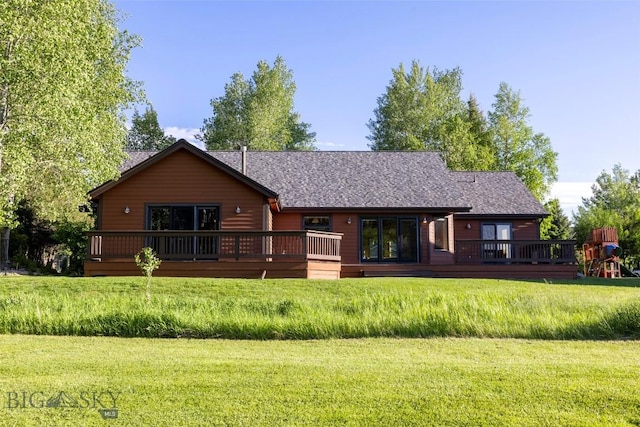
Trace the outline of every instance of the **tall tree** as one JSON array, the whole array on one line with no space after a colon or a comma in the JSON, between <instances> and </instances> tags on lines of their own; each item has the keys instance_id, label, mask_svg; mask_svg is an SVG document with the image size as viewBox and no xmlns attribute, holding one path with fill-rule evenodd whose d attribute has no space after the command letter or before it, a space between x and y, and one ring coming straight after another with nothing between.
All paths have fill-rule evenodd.
<instances>
[{"instance_id":1,"label":"tall tree","mask_svg":"<svg viewBox=\"0 0 640 427\"><path fill-rule=\"evenodd\" d=\"M141 116L136 108L132 117L132 125L128 132L126 148L129 150L161 150L176 142L176 138L170 135L166 135L164 131L160 126L158 120L157 113L152 105L147 105L145 111Z\"/></svg>"},{"instance_id":2,"label":"tall tree","mask_svg":"<svg viewBox=\"0 0 640 427\"><path fill-rule=\"evenodd\" d=\"M549 192L551 184L557 180L557 154L553 151L549 138L541 133L535 133L528 122L530 116L528 107L523 106L519 92L513 91L506 83L502 82L496 95L493 110L489 112L489 127L493 140L495 159L494 168L498 170L507 170L515 172L537 199L542 200Z\"/></svg>"},{"instance_id":3,"label":"tall tree","mask_svg":"<svg viewBox=\"0 0 640 427\"><path fill-rule=\"evenodd\" d=\"M225 85L225 94L221 97L212 99L213 116L205 120L201 129L202 135L197 136L210 150L235 149L240 145L244 145L253 150L314 150L315 133L309 131L310 125L301 121L298 113L294 112L294 98L296 87L291 70L287 68L282 56L278 56L271 67L266 61L260 61L250 80L246 80L240 72L232 75L231 82Z\"/></svg>"},{"instance_id":4,"label":"tall tree","mask_svg":"<svg viewBox=\"0 0 640 427\"><path fill-rule=\"evenodd\" d=\"M464 108L459 96L461 89L461 72L458 68L444 71L424 69L414 59L409 71L405 71L404 65L400 64L397 69L392 69L393 77L382 96L378 98L374 116L368 123L370 147L373 151L392 150L406 150L415 151L438 148L440 144L441 128L447 120L457 116Z\"/></svg>"},{"instance_id":5,"label":"tall tree","mask_svg":"<svg viewBox=\"0 0 640 427\"><path fill-rule=\"evenodd\" d=\"M466 120L469 125L469 129L477 157L476 164L479 169L488 170L494 169L495 154L493 150L492 137L487 120L484 113L481 109L473 92L469 97L466 107Z\"/></svg>"},{"instance_id":6,"label":"tall tree","mask_svg":"<svg viewBox=\"0 0 640 427\"><path fill-rule=\"evenodd\" d=\"M10 230L15 224L16 202L27 199L39 217L55 220L86 201L86 193L92 187L116 175L123 156L126 132L123 108L137 98L137 85L126 77L125 70L131 49L139 43L137 38L118 30L116 12L108 0L60 0L54 1L4 0L0 5L0 228L6 241ZM0 260L5 262L8 249L5 244Z\"/></svg>"},{"instance_id":7,"label":"tall tree","mask_svg":"<svg viewBox=\"0 0 640 427\"><path fill-rule=\"evenodd\" d=\"M604 171L600 174L592 188L593 195L587 199L583 199L582 203L574 217L574 227L578 244L585 241L591 229L603 227L614 227L618 229L619 244L622 248L623 257L628 264L634 266L639 266L640 260L640 169L633 174L622 168L621 164L616 164L611 174Z\"/></svg>"},{"instance_id":8,"label":"tall tree","mask_svg":"<svg viewBox=\"0 0 640 427\"><path fill-rule=\"evenodd\" d=\"M572 235L572 230L570 220L564 213L557 198L554 198L544 204L545 209L549 212L549 216L544 219L540 225L540 238L546 240L568 240Z\"/></svg>"},{"instance_id":9,"label":"tall tree","mask_svg":"<svg viewBox=\"0 0 640 427\"><path fill-rule=\"evenodd\" d=\"M370 142L369 147L373 150L430 150L439 151L448 167L459 170L488 169L492 158L490 148L483 144L479 144L474 133L474 127L479 125L472 120L479 120L474 114L482 114L479 110L469 111L459 95L462 89L462 71L458 68L451 70L425 69L415 59L407 72L402 64L392 71L393 77L382 96L378 98L374 116L367 124L371 135L367 136Z\"/></svg>"}]
</instances>

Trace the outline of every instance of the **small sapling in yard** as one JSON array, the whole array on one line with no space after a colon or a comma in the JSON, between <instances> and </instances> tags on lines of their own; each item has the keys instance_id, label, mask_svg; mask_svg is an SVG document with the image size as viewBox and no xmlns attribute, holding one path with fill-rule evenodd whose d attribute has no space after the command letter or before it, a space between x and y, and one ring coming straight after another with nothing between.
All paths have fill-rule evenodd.
<instances>
[{"instance_id":1,"label":"small sapling in yard","mask_svg":"<svg viewBox=\"0 0 640 427\"><path fill-rule=\"evenodd\" d=\"M151 285L152 275L154 270L158 269L162 261L157 257L155 251L150 247L143 247L134 257L135 261L139 268L140 268L147 279L146 284L146 294L147 302L150 303L151 299Z\"/></svg>"}]
</instances>

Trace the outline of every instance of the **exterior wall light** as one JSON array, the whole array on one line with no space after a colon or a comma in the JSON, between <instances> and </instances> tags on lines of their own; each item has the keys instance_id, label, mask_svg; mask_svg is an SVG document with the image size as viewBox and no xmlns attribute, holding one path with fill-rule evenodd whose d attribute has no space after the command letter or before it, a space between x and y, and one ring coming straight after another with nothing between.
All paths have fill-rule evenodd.
<instances>
[{"instance_id":1,"label":"exterior wall light","mask_svg":"<svg viewBox=\"0 0 640 427\"><path fill-rule=\"evenodd\" d=\"M350 215L347 219L347 224L351 224L352 223L352 219Z\"/></svg>"},{"instance_id":2,"label":"exterior wall light","mask_svg":"<svg viewBox=\"0 0 640 427\"><path fill-rule=\"evenodd\" d=\"M127 214L131 213L130 212L130 209L127 205L124 209L124 213Z\"/></svg>"},{"instance_id":3,"label":"exterior wall light","mask_svg":"<svg viewBox=\"0 0 640 427\"><path fill-rule=\"evenodd\" d=\"M471 229L472 227L470 223L467 223L466 225L466 229Z\"/></svg>"},{"instance_id":4,"label":"exterior wall light","mask_svg":"<svg viewBox=\"0 0 640 427\"><path fill-rule=\"evenodd\" d=\"M425 217L423 217L422 222L423 224L427 224L428 223L428 219L425 215Z\"/></svg>"},{"instance_id":5,"label":"exterior wall light","mask_svg":"<svg viewBox=\"0 0 640 427\"><path fill-rule=\"evenodd\" d=\"M241 209L238 205L235 209L235 213L238 214L242 213L241 212Z\"/></svg>"}]
</instances>

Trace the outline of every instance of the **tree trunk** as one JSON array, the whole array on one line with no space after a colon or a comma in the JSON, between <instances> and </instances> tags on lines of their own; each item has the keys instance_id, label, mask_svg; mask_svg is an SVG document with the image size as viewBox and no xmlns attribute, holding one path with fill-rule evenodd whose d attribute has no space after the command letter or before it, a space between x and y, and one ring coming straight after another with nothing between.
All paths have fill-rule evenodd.
<instances>
[{"instance_id":1,"label":"tree trunk","mask_svg":"<svg viewBox=\"0 0 640 427\"><path fill-rule=\"evenodd\" d=\"M9 270L9 246L10 230L8 227L4 227L1 231L0 240L0 270Z\"/></svg>"}]
</instances>

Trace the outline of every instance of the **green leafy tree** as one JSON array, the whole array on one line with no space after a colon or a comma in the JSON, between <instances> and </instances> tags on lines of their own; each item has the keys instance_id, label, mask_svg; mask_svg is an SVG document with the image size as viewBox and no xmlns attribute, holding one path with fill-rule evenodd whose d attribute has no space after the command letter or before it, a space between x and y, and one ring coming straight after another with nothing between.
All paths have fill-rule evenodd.
<instances>
[{"instance_id":1,"label":"green leafy tree","mask_svg":"<svg viewBox=\"0 0 640 427\"><path fill-rule=\"evenodd\" d=\"M461 72L458 68L444 71L424 69L414 59L408 72L402 64L391 72L393 77L382 96L378 98L374 116L367 124L370 134L367 138L370 142L369 147L375 151L392 150L419 151L427 149L441 148L442 127L448 120L457 116L464 110L459 96L461 89Z\"/></svg>"},{"instance_id":2,"label":"green leafy tree","mask_svg":"<svg viewBox=\"0 0 640 427\"><path fill-rule=\"evenodd\" d=\"M544 219L540 225L540 238L544 240L565 240L570 239L573 233L569 218L564 213L557 198L545 203L544 207L549 212L549 216Z\"/></svg>"},{"instance_id":3,"label":"green leafy tree","mask_svg":"<svg viewBox=\"0 0 640 427\"><path fill-rule=\"evenodd\" d=\"M604 171L600 174L592 188L593 195L587 199L583 199L582 203L574 217L574 227L578 243L584 242L592 229L603 227L614 227L618 229L619 244L622 249L622 258L627 265L634 267L639 265L640 261L640 169L633 174L622 168L621 164L616 164L611 174Z\"/></svg>"},{"instance_id":4,"label":"green leafy tree","mask_svg":"<svg viewBox=\"0 0 640 427\"><path fill-rule=\"evenodd\" d=\"M534 133L528 122L530 110L522 105L519 93L512 91L506 83L501 84L488 121L472 94L466 104L459 98L462 86L460 69L439 71L435 68L432 72L421 67L414 60L408 73L402 65L392 70L393 76L383 95L378 98L374 116L368 123L371 150L432 150L440 152L448 167L455 170L506 170L515 172L534 195L541 201L548 192L550 186L557 178L556 153L552 150L549 138L541 133Z\"/></svg>"},{"instance_id":5,"label":"green leafy tree","mask_svg":"<svg viewBox=\"0 0 640 427\"><path fill-rule=\"evenodd\" d=\"M506 170L515 172L535 197L541 200L548 194L551 184L557 180L557 154L553 151L549 138L541 133L535 133L529 123L529 109L523 105L519 92L513 91L506 83L502 82L496 95L493 110L488 113L489 119L489 130L493 139L493 150L495 154L495 163L492 167L496 170Z\"/></svg>"},{"instance_id":6,"label":"green leafy tree","mask_svg":"<svg viewBox=\"0 0 640 427\"><path fill-rule=\"evenodd\" d=\"M483 111L481 110L476 98L472 93L467 101L466 110L466 120L469 126L472 142L476 152L476 159L475 164L479 170L490 170L494 169L495 154L493 150L492 136L489 127L488 122Z\"/></svg>"},{"instance_id":7,"label":"green leafy tree","mask_svg":"<svg viewBox=\"0 0 640 427\"><path fill-rule=\"evenodd\" d=\"M469 106L465 105L460 96L462 88L462 71L458 68L446 71L423 69L415 59L407 72L402 64L396 69L392 69L393 77L382 96L378 98L374 116L368 123L370 147L373 151L386 150L403 150L413 151L428 150L439 151L449 168L456 170L481 170L490 169L493 157L492 147L487 144L487 127L486 122L474 98L470 100Z\"/></svg>"},{"instance_id":8,"label":"green leafy tree","mask_svg":"<svg viewBox=\"0 0 640 427\"><path fill-rule=\"evenodd\" d=\"M123 109L137 98L138 86L124 75L130 52L138 43L137 38L119 30L116 12L108 0L63 0L51 1L5 0L0 4L0 226L4 241L8 240L10 227L15 226L16 202L26 199L39 217L54 220L85 202L87 190L115 176L122 159L126 133ZM0 263L6 265L8 249L6 243L0 255Z\"/></svg>"},{"instance_id":9,"label":"green leafy tree","mask_svg":"<svg viewBox=\"0 0 640 427\"><path fill-rule=\"evenodd\" d=\"M65 269L62 272L69 275L80 276L83 274L84 262L86 258L88 241L85 233L91 229L93 225L93 220L85 216L77 218L65 219L55 224L54 238L59 245L60 252L67 256L68 262Z\"/></svg>"},{"instance_id":10,"label":"green leafy tree","mask_svg":"<svg viewBox=\"0 0 640 427\"><path fill-rule=\"evenodd\" d=\"M158 258L154 250L150 247L144 247L139 252L134 255L134 259L137 265L141 270L146 278L146 297L147 303L151 303L151 284L153 271L159 268L162 262L162 260Z\"/></svg>"},{"instance_id":11,"label":"green leafy tree","mask_svg":"<svg viewBox=\"0 0 640 427\"><path fill-rule=\"evenodd\" d=\"M287 68L283 58L278 56L271 67L266 61L260 61L250 80L246 80L240 72L232 75L231 82L225 85L225 95L211 100L213 116L205 120L201 130L202 134L197 136L211 150L234 149L243 144L252 150L314 150L315 133L310 132L310 125L301 121L298 113L294 112L294 98L296 87L291 70Z\"/></svg>"},{"instance_id":12,"label":"green leafy tree","mask_svg":"<svg viewBox=\"0 0 640 427\"><path fill-rule=\"evenodd\" d=\"M126 148L129 150L152 150L156 151L161 150L171 145L176 142L176 138L171 135L167 136L164 131L159 125L157 113L152 105L148 105L142 115L135 108L132 118L132 125L128 132Z\"/></svg>"}]
</instances>

